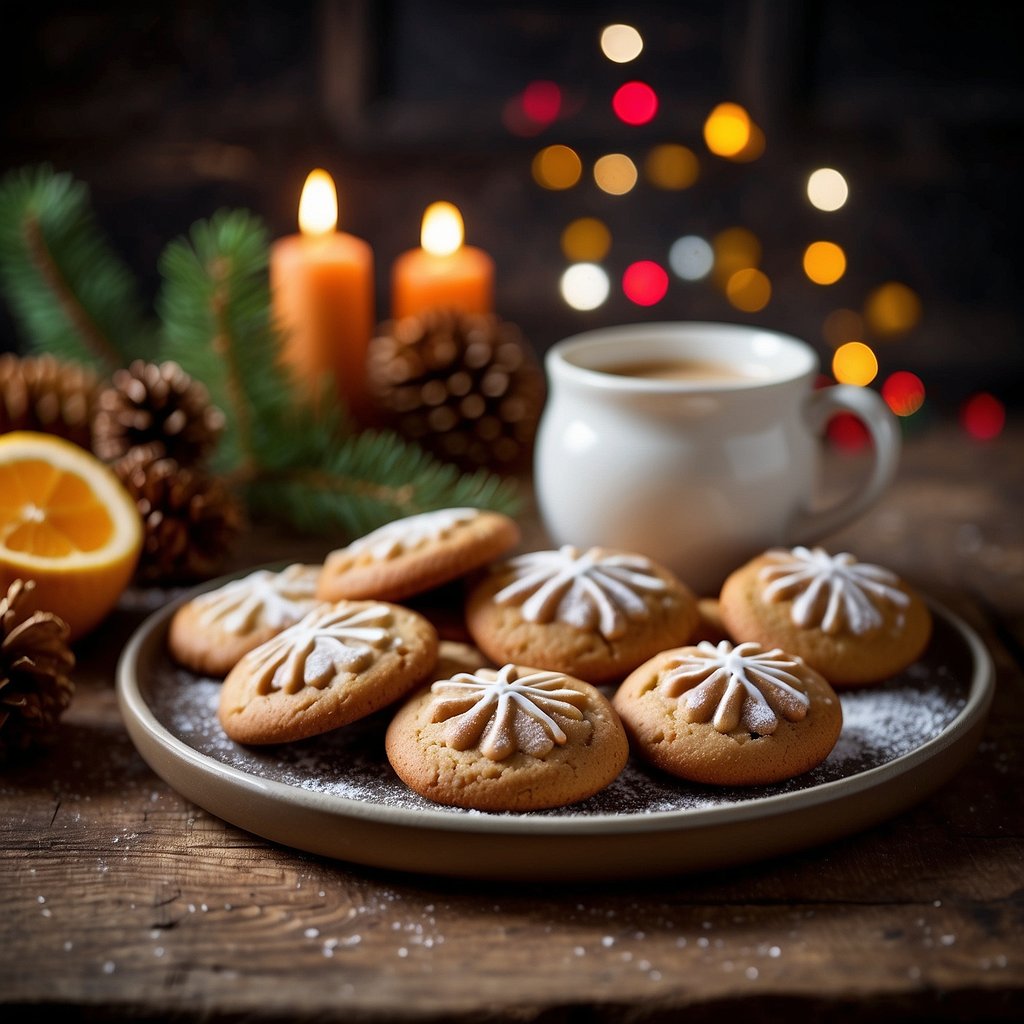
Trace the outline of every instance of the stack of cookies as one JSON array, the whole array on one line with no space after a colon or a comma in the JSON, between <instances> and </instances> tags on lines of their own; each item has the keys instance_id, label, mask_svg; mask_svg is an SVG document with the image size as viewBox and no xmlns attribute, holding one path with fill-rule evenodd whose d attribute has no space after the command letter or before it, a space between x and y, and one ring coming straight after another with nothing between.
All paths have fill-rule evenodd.
<instances>
[{"instance_id":1,"label":"stack of cookies","mask_svg":"<svg viewBox=\"0 0 1024 1024\"><path fill-rule=\"evenodd\" d=\"M183 603L171 620L167 643L173 659L193 672L223 678L218 719L228 737L241 744L270 745L315 737L381 711L388 716L382 752L403 783L435 803L488 811L528 811L574 804L607 787L621 774L631 754L680 779L708 785L760 785L805 773L828 757L843 727L839 689L882 681L917 659L930 637L930 614L922 599L889 571L819 549L770 550L735 571L716 598L700 599L670 570L635 552L596 547L515 552L521 537L515 521L497 512L454 507L397 520L329 554L322 565L292 565L280 571L259 570Z\"/></svg>"}]
</instances>

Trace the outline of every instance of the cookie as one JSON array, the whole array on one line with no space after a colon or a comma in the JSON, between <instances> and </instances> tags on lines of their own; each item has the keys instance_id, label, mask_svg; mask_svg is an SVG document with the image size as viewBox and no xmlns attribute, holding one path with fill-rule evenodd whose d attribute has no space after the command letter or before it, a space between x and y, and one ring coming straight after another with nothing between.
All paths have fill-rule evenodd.
<instances>
[{"instance_id":1,"label":"cookie","mask_svg":"<svg viewBox=\"0 0 1024 1024\"><path fill-rule=\"evenodd\" d=\"M510 551L520 540L519 527L513 519L501 513L473 508L449 508L411 516L391 522L341 548L331 552L325 560L317 588L318 595L322 600L367 599L401 601L465 576Z\"/></svg>"},{"instance_id":2,"label":"cookie","mask_svg":"<svg viewBox=\"0 0 1024 1024\"><path fill-rule=\"evenodd\" d=\"M720 606L718 598L704 597L698 599L698 623L689 641L691 645L703 640L716 643L723 639L732 640L722 621Z\"/></svg>"},{"instance_id":3,"label":"cookie","mask_svg":"<svg viewBox=\"0 0 1024 1024\"><path fill-rule=\"evenodd\" d=\"M410 788L434 803L493 812L523 812L563 806L581 801L609 785L625 768L629 751L626 733L609 700L593 685L560 673L507 664L499 668L460 672L419 691L400 708L387 728L385 743L388 760L400 779Z\"/></svg>"},{"instance_id":4,"label":"cookie","mask_svg":"<svg viewBox=\"0 0 1024 1024\"><path fill-rule=\"evenodd\" d=\"M301 619L318 604L315 591L322 566L293 564L279 571L261 569L199 595L180 606L171 619L168 635L168 650L174 660L197 673L222 678L243 655Z\"/></svg>"},{"instance_id":5,"label":"cookie","mask_svg":"<svg viewBox=\"0 0 1024 1024\"><path fill-rule=\"evenodd\" d=\"M574 676L597 685L617 681L656 652L686 643L697 625L697 600L691 591L666 568L639 554L597 547L584 550L567 544L556 550L532 552L499 562L468 591L466 606L466 625L476 645L496 663L526 664Z\"/></svg>"},{"instance_id":6,"label":"cookie","mask_svg":"<svg viewBox=\"0 0 1024 1024\"><path fill-rule=\"evenodd\" d=\"M800 775L824 761L838 740L843 723L840 699L824 677L794 655L749 641L735 646L727 640L714 645L708 641L660 653L630 674L616 691L612 701L625 726L633 750L640 758L677 777L704 784L742 786L767 784Z\"/></svg>"},{"instance_id":7,"label":"cookie","mask_svg":"<svg viewBox=\"0 0 1024 1024\"><path fill-rule=\"evenodd\" d=\"M495 668L488 658L473 644L464 642L440 639L437 662L431 674L432 680L449 678L459 672L475 672L481 668Z\"/></svg>"},{"instance_id":8,"label":"cookie","mask_svg":"<svg viewBox=\"0 0 1024 1024\"><path fill-rule=\"evenodd\" d=\"M765 645L776 645L801 657L825 676L834 687L839 688L882 682L918 659L929 642L933 619L924 599L894 573L880 566L860 562L850 553L831 555L821 548L770 549L734 571L724 582L720 596L721 619L737 640L755 640Z\"/></svg>"},{"instance_id":9,"label":"cookie","mask_svg":"<svg viewBox=\"0 0 1024 1024\"><path fill-rule=\"evenodd\" d=\"M298 622L244 656L224 678L217 715L227 736L245 744L274 744L299 740L344 726L403 698L428 677L438 658L437 632L422 616L398 605L371 601L345 601L320 605Z\"/></svg>"}]
</instances>

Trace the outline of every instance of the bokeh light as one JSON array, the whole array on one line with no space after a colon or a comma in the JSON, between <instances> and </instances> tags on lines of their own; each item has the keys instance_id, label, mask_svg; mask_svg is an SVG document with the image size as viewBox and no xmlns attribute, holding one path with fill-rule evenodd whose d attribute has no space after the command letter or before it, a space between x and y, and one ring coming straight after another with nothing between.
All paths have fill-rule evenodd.
<instances>
[{"instance_id":1,"label":"bokeh light","mask_svg":"<svg viewBox=\"0 0 1024 1024\"><path fill-rule=\"evenodd\" d=\"M522 109L526 118L541 126L547 126L557 119L562 107L562 90L557 84L551 81L539 80L528 84L523 91L521 98Z\"/></svg>"},{"instance_id":2,"label":"bokeh light","mask_svg":"<svg viewBox=\"0 0 1024 1024\"><path fill-rule=\"evenodd\" d=\"M822 332L824 339L835 349L845 342L862 338L865 334L865 325L862 316L855 311L845 308L840 308L830 312L823 321Z\"/></svg>"},{"instance_id":3,"label":"bokeh light","mask_svg":"<svg viewBox=\"0 0 1024 1024\"><path fill-rule=\"evenodd\" d=\"M711 244L700 236L686 235L675 240L670 248L668 257L670 268L679 278L689 281L698 281L708 276L714 265L715 255Z\"/></svg>"},{"instance_id":4,"label":"bokeh light","mask_svg":"<svg viewBox=\"0 0 1024 1024\"><path fill-rule=\"evenodd\" d=\"M762 156L766 147L766 138L761 128L752 120L749 125L749 132L746 144L737 152L726 157L735 162L745 163L754 161Z\"/></svg>"},{"instance_id":5,"label":"bokeh light","mask_svg":"<svg viewBox=\"0 0 1024 1024\"><path fill-rule=\"evenodd\" d=\"M714 282L720 287L724 289L728 281L736 271L759 266L763 249L760 242L751 230L738 226L725 229L717 233L712 240L714 255Z\"/></svg>"},{"instance_id":6,"label":"bokeh light","mask_svg":"<svg viewBox=\"0 0 1024 1024\"><path fill-rule=\"evenodd\" d=\"M738 104L727 102L716 105L704 123L703 131L705 142L709 150L714 154L725 157L733 157L742 152L749 143L751 134L751 120L746 110Z\"/></svg>"},{"instance_id":7,"label":"bokeh light","mask_svg":"<svg viewBox=\"0 0 1024 1024\"><path fill-rule=\"evenodd\" d=\"M627 63L635 59L642 52L644 43L641 34L635 27L625 24L613 24L605 27L602 31L600 37L600 48L606 58L616 63Z\"/></svg>"},{"instance_id":8,"label":"bokeh light","mask_svg":"<svg viewBox=\"0 0 1024 1024\"><path fill-rule=\"evenodd\" d=\"M582 217L573 221L563 230L561 238L561 248L566 259L571 263L600 262L606 257L611 245L611 233L603 221L593 217Z\"/></svg>"},{"instance_id":9,"label":"bokeh light","mask_svg":"<svg viewBox=\"0 0 1024 1024\"><path fill-rule=\"evenodd\" d=\"M631 125L641 125L649 123L658 111L658 97L652 87L643 82L632 81L623 84L615 92L612 99L612 107L617 117L625 123Z\"/></svg>"},{"instance_id":10,"label":"bokeh light","mask_svg":"<svg viewBox=\"0 0 1024 1024\"><path fill-rule=\"evenodd\" d=\"M567 268L561 277L560 290L563 298L568 305L574 309L584 311L596 309L607 300L610 290L610 280L604 268L592 263L579 263Z\"/></svg>"},{"instance_id":11,"label":"bokeh light","mask_svg":"<svg viewBox=\"0 0 1024 1024\"><path fill-rule=\"evenodd\" d=\"M644 170L647 180L656 187L669 191L686 189L697 181L699 174L699 165L696 155L687 147L679 144L665 143L653 147L648 153L644 162Z\"/></svg>"},{"instance_id":12,"label":"bokeh light","mask_svg":"<svg viewBox=\"0 0 1024 1024\"><path fill-rule=\"evenodd\" d=\"M867 344L859 341L851 341L843 344L834 353L832 361L832 373L838 382L859 386L867 386L878 374L878 362L874 352Z\"/></svg>"},{"instance_id":13,"label":"bokeh light","mask_svg":"<svg viewBox=\"0 0 1024 1024\"><path fill-rule=\"evenodd\" d=\"M921 316L921 303L916 293L906 285L899 282L888 282L871 291L865 302L864 312L865 319L871 331L880 337L890 337L905 334L916 326Z\"/></svg>"},{"instance_id":14,"label":"bokeh light","mask_svg":"<svg viewBox=\"0 0 1024 1024\"><path fill-rule=\"evenodd\" d=\"M960 412L960 421L965 431L975 440L988 441L997 438L1003 431L1006 416L1005 405L997 398L988 392L981 392L970 397L962 406Z\"/></svg>"},{"instance_id":15,"label":"bokeh light","mask_svg":"<svg viewBox=\"0 0 1024 1024\"><path fill-rule=\"evenodd\" d=\"M881 385L881 395L895 415L902 417L910 417L922 407L925 397L925 387L920 377L909 371L902 370L891 373Z\"/></svg>"},{"instance_id":16,"label":"bokeh light","mask_svg":"<svg viewBox=\"0 0 1024 1024\"><path fill-rule=\"evenodd\" d=\"M815 283L822 285L831 285L842 277L846 269L846 259L844 251L838 244L828 241L817 241L810 244L804 252L803 261L803 269L808 278Z\"/></svg>"},{"instance_id":17,"label":"bokeh light","mask_svg":"<svg viewBox=\"0 0 1024 1024\"><path fill-rule=\"evenodd\" d=\"M627 267L623 275L622 282L623 292L629 300L640 306L651 306L661 301L667 293L669 277L665 269L653 261L645 260L636 262Z\"/></svg>"},{"instance_id":18,"label":"bokeh light","mask_svg":"<svg viewBox=\"0 0 1024 1024\"><path fill-rule=\"evenodd\" d=\"M808 199L815 208L825 212L832 212L841 208L847 201L849 192L848 185L843 175L837 170L828 167L815 170L808 178L806 189Z\"/></svg>"},{"instance_id":19,"label":"bokeh light","mask_svg":"<svg viewBox=\"0 0 1024 1024\"><path fill-rule=\"evenodd\" d=\"M826 434L830 441L839 448L847 451L854 452L866 447L871 443L871 438L865 425L857 416L848 412L840 412L830 420L826 429Z\"/></svg>"},{"instance_id":20,"label":"bokeh light","mask_svg":"<svg viewBox=\"0 0 1024 1024\"><path fill-rule=\"evenodd\" d=\"M771 285L767 276L757 268L747 267L732 274L726 283L725 290L728 301L737 309L746 312L758 312L768 305L771 297Z\"/></svg>"},{"instance_id":21,"label":"bokeh light","mask_svg":"<svg viewBox=\"0 0 1024 1024\"><path fill-rule=\"evenodd\" d=\"M535 182L542 187L551 190L563 190L573 187L580 179L582 172L582 163L577 153L570 147L559 143L545 147L536 154L532 162L532 172Z\"/></svg>"},{"instance_id":22,"label":"bokeh light","mask_svg":"<svg viewBox=\"0 0 1024 1024\"><path fill-rule=\"evenodd\" d=\"M631 191L637 183L638 173L636 166L630 158L624 154L614 153L600 157L595 163L593 174L597 186L604 192L614 195L622 195Z\"/></svg>"}]
</instances>

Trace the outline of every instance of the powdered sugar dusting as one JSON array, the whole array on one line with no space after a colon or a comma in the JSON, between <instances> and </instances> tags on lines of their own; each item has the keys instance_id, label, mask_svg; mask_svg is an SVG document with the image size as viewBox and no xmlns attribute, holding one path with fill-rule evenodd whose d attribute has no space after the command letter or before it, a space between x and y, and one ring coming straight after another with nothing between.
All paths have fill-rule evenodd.
<instances>
[{"instance_id":1,"label":"powdered sugar dusting","mask_svg":"<svg viewBox=\"0 0 1024 1024\"><path fill-rule=\"evenodd\" d=\"M663 774L632 757L621 775L604 791L572 807L529 813L529 817L557 816L636 815L709 809L800 790L850 777L893 761L941 735L964 709L970 687L971 657L954 628L937 618L934 639L921 661L882 685L840 692L845 722L839 740L826 762L798 778L767 786L724 789L687 783ZM183 743L223 765L300 790L382 806L420 810L437 810L437 806L407 789L391 769L384 752L384 734L394 709L389 709L322 736L295 743L269 747L243 747L225 736L216 718L221 682L192 675L164 658L139 682L143 697L161 724ZM485 812L444 808L445 813L480 814Z\"/></svg>"}]
</instances>

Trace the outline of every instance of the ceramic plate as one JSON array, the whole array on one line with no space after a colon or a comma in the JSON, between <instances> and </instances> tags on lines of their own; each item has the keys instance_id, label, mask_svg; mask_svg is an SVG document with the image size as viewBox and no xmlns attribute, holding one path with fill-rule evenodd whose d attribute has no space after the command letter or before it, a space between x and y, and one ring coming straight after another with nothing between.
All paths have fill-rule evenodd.
<instances>
[{"instance_id":1,"label":"ceramic plate","mask_svg":"<svg viewBox=\"0 0 1024 1024\"><path fill-rule=\"evenodd\" d=\"M180 602L226 581L220 579L194 590L149 617L130 640L119 662L117 684L120 707L133 743L153 770L187 799L226 821L276 843L320 855L374 867L465 878L544 880L596 880L687 873L769 858L852 834L903 811L947 782L975 752L992 699L995 675L989 654L973 630L948 610L931 601L935 622L932 640L921 660L880 686L841 694L845 726L828 761L800 778L769 786L721 789L685 783L654 771L633 759L612 786L577 806L552 811L499 814L444 808L409 792L390 768L382 745L389 712L303 742L267 748L245 748L226 739L215 717L220 683L182 670L166 654L168 620Z\"/></svg>"}]
</instances>

